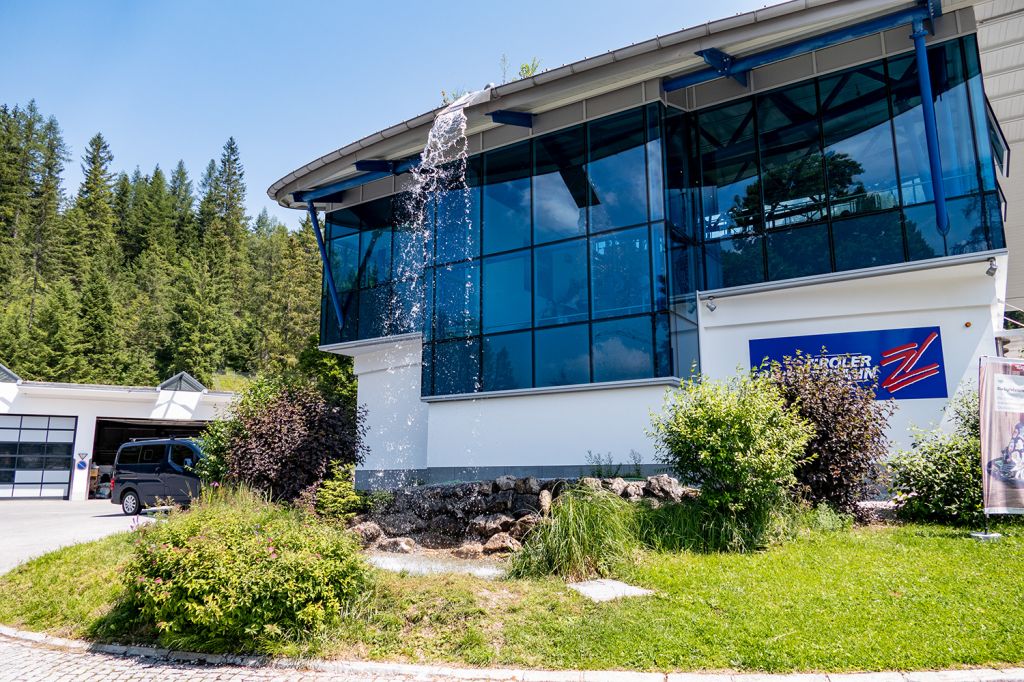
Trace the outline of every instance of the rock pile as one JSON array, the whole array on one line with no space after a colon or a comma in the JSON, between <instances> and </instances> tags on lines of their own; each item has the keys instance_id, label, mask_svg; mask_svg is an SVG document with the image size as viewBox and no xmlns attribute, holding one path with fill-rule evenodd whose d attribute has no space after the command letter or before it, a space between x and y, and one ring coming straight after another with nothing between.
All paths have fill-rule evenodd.
<instances>
[{"instance_id":1,"label":"rock pile","mask_svg":"<svg viewBox=\"0 0 1024 682\"><path fill-rule=\"evenodd\" d=\"M454 555L464 558L515 551L527 533L549 513L553 500L574 482L598 490L606 490L631 501L646 500L653 504L676 502L696 494L694 489L685 487L669 475L661 474L642 480L627 481L621 478L582 478L577 482L563 479L539 480L533 477L502 476L490 481L442 485L416 486L395 490L393 501L377 512L357 518L352 528L362 539L364 544L382 551L408 553L420 546L430 549L452 549Z\"/></svg>"}]
</instances>

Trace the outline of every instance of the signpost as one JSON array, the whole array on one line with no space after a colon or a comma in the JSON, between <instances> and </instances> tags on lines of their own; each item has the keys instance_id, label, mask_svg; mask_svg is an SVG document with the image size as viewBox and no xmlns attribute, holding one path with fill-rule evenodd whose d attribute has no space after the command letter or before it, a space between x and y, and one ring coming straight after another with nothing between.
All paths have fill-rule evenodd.
<instances>
[{"instance_id":1,"label":"signpost","mask_svg":"<svg viewBox=\"0 0 1024 682\"><path fill-rule=\"evenodd\" d=\"M982 357L980 363L979 389L980 409L981 456L983 487L983 504L986 521L986 532L971 534L980 540L991 541L998 539L999 533L988 533L987 520L989 514L1024 514L1024 361L1000 357Z\"/></svg>"}]
</instances>

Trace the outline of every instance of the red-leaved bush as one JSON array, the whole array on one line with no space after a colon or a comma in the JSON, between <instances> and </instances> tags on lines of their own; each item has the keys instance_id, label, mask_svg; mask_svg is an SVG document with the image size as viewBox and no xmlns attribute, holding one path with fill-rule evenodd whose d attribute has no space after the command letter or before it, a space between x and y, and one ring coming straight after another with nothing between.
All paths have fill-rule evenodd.
<instances>
[{"instance_id":1,"label":"red-leaved bush","mask_svg":"<svg viewBox=\"0 0 1024 682\"><path fill-rule=\"evenodd\" d=\"M283 387L261 408L236 416L241 424L229 446L228 467L229 478L269 492L275 500L293 501L305 491L320 484L331 470L332 464L353 465L362 463L365 453L362 442L365 435L365 411L350 404L331 400L311 385L294 385Z\"/></svg>"},{"instance_id":2,"label":"red-leaved bush","mask_svg":"<svg viewBox=\"0 0 1024 682\"><path fill-rule=\"evenodd\" d=\"M770 367L768 374L779 387L785 400L815 426L815 436L807 443L806 456L797 463L796 476L800 493L804 499L815 504L826 503L839 512L857 514L857 502L868 497L877 478L880 463L887 453L888 442L885 433L889 418L895 410L894 401L876 401L874 386L860 384L848 371L820 366L812 356L798 354Z\"/></svg>"}]
</instances>

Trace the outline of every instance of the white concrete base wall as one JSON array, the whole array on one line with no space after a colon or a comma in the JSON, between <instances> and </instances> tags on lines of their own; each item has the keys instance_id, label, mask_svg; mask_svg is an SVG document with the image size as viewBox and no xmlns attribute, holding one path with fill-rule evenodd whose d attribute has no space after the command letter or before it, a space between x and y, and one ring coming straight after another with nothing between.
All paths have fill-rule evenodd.
<instances>
[{"instance_id":1,"label":"white concrete base wall","mask_svg":"<svg viewBox=\"0 0 1024 682\"><path fill-rule=\"evenodd\" d=\"M987 262L977 262L741 295L715 298L716 309L710 313L704 305L699 306L700 342L703 374L721 379L749 366L748 342L752 339L929 326L940 326L948 395L952 397L961 384L977 386L979 357L997 354L993 331L1002 325L1002 294L1005 290L1006 256L997 257L998 270L996 277L986 276ZM895 450L911 444L910 425L927 428L941 422L946 399L897 400L898 410L891 420L889 435Z\"/></svg>"},{"instance_id":2,"label":"white concrete base wall","mask_svg":"<svg viewBox=\"0 0 1024 682\"><path fill-rule=\"evenodd\" d=\"M630 451L638 451L644 463L654 463L654 444L646 434L651 422L651 411L659 411L664 399L666 386L652 385L554 393L542 393L471 400L432 402L429 407L428 461L431 467L559 466L586 465L588 451L610 457L613 463L630 465Z\"/></svg>"},{"instance_id":3,"label":"white concrete base wall","mask_svg":"<svg viewBox=\"0 0 1024 682\"><path fill-rule=\"evenodd\" d=\"M427 405L421 401L421 371L422 343L416 336L398 341L373 344L346 350L354 359L354 372L358 379L358 404L368 410L368 430L365 441L369 451L362 468L373 471L382 470L419 470L427 467L427 436L428 420Z\"/></svg>"},{"instance_id":4,"label":"white concrete base wall","mask_svg":"<svg viewBox=\"0 0 1024 682\"><path fill-rule=\"evenodd\" d=\"M84 453L86 462L91 463L97 418L120 418L174 420L212 420L228 407L233 397L229 394L216 394L178 391L134 390L126 388L49 385L26 382L21 384L0 383L0 414L64 416L78 417L74 445L74 460L76 464ZM88 494L89 468L80 469L76 466L73 471L69 498L73 500L86 500Z\"/></svg>"}]
</instances>

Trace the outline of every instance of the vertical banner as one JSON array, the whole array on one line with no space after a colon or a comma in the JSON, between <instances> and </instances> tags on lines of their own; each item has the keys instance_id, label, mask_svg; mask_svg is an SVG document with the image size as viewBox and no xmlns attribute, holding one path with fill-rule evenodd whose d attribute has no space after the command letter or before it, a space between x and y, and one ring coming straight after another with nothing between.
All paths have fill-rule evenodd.
<instances>
[{"instance_id":1,"label":"vertical banner","mask_svg":"<svg viewBox=\"0 0 1024 682\"><path fill-rule=\"evenodd\" d=\"M981 448L984 502L985 514L1024 514L1024 361L998 357L981 357L979 384Z\"/></svg>"}]
</instances>

